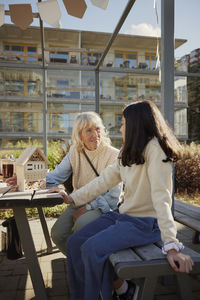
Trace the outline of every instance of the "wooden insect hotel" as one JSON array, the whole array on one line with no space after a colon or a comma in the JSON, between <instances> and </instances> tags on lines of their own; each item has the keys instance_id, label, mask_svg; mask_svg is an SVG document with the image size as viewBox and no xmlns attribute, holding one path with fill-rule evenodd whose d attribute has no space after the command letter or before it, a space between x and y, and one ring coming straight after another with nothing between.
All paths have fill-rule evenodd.
<instances>
[{"instance_id":1,"label":"wooden insect hotel","mask_svg":"<svg viewBox=\"0 0 200 300\"><path fill-rule=\"evenodd\" d=\"M40 180L45 180L45 176L48 170L48 166L49 162L48 160L42 152L37 146L28 146L16 161L15 164L15 172L17 176L17 184L20 192L21 191L25 191L26 189L26 183L35 182L42 181Z\"/></svg>"}]
</instances>

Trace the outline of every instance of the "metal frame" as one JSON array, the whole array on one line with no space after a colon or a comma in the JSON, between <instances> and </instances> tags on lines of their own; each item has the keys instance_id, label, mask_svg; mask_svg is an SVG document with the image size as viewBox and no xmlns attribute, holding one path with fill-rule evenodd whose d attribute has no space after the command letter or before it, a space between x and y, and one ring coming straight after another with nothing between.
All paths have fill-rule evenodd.
<instances>
[{"instance_id":1,"label":"metal frame","mask_svg":"<svg viewBox=\"0 0 200 300\"><path fill-rule=\"evenodd\" d=\"M164 116L168 121L171 127L174 128L174 0L161 0L161 79L161 110ZM66 66L62 69L70 70L91 71L95 71L95 109L98 114L100 110L99 108L100 104L99 101L100 97L99 92L99 71L107 72L134 73L143 74L147 73L158 74L157 71L131 70L129 69L107 68L101 67L104 60L116 37L128 15L136 0L129 0L121 17L113 33L108 41L106 46L96 67L77 66ZM46 86L47 70L54 70L58 69L58 66L45 66L44 51L45 47L43 23L38 13L34 13L33 18L39 18L40 22L42 57L42 65L27 65L22 67L43 70L43 137L44 153L47 154L47 93ZM11 63L8 67L12 67L16 68L17 66ZM187 76L187 73L180 73L181 76ZM4 13L9 16L9 10ZM196 73L194 76L199 76ZM42 0L38 0L40 3ZM189 75L193 76L193 74Z\"/></svg>"}]
</instances>

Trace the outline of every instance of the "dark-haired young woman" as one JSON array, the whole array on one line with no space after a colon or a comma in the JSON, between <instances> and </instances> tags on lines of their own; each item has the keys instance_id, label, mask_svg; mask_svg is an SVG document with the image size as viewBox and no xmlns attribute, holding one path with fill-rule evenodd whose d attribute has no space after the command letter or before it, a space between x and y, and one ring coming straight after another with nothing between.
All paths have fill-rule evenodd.
<instances>
[{"instance_id":1,"label":"dark-haired young woman","mask_svg":"<svg viewBox=\"0 0 200 300\"><path fill-rule=\"evenodd\" d=\"M168 262L175 271L189 273L192 269L193 263L190 257L180 252L183 246L176 238L177 231L171 211L172 197L172 163L179 158L181 146L162 116L158 108L151 101L144 101L131 104L124 109L121 130L124 142L121 150L119 159L112 165L106 168L101 175L85 186L68 196L64 191L59 191L66 203L82 204L83 199L88 203L97 196L105 192L122 181L125 185L124 202L119 206L119 211L109 212L101 216L70 237L67 246L67 263L71 300L78 300L83 298L87 300L97 300L100 292L103 300L120 299L130 299L128 282L123 282L122 286L117 289L118 296L113 293L113 281L117 278L108 258L110 254L119 250L133 246L140 246L156 242L162 239L163 243L162 252L167 255ZM179 268L175 263L178 262Z\"/></svg>"}]
</instances>

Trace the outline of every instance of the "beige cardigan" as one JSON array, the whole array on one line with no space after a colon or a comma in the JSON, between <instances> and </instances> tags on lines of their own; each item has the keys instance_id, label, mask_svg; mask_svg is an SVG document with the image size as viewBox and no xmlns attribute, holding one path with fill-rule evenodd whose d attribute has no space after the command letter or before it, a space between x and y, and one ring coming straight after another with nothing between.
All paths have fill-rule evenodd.
<instances>
[{"instance_id":1,"label":"beige cardigan","mask_svg":"<svg viewBox=\"0 0 200 300\"><path fill-rule=\"evenodd\" d=\"M152 217L157 218L159 227L161 231L161 237L164 242L179 242L176 238L177 231L171 211L172 199L172 163L170 162L165 163L161 160L166 159L166 156L159 144L156 138L154 138L148 143L144 152L145 162L146 163L138 165L134 164L130 167L123 167L117 159L113 164L114 165L109 166L102 172L100 177L94 179L89 184L74 192L71 195L76 205L83 204L83 198L86 204L96 197L116 185L122 180L125 184L124 202L120 207L120 213L125 213L131 216L142 217Z\"/></svg>"}]
</instances>

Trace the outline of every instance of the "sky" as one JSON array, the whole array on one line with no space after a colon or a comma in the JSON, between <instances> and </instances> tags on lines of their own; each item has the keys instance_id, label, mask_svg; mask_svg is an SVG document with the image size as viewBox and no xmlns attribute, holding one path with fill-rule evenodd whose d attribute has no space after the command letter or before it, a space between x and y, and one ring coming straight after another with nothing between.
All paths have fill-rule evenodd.
<instances>
[{"instance_id":1,"label":"sky","mask_svg":"<svg viewBox=\"0 0 200 300\"><path fill-rule=\"evenodd\" d=\"M106 10L101 9L93 5L90 0L85 0L87 5L87 9L82 19L70 16L67 12L63 4L62 0L58 0L62 15L60 20L61 22L62 28L70 29L83 30L107 32L112 33L114 30L129 0L109 0L108 5ZM175 4L175 38L185 39L188 41L175 51L175 57L179 58L197 48L200 48L200 36L199 32L200 24L200 19L199 15L200 7L200 0L174 0ZM137 35L152 36L156 36L160 35L160 29L161 25L160 12L161 0L156 0L158 15L158 22L157 24L156 13L154 7L154 0L137 0L133 6L120 31L120 33ZM0 4L5 4L5 9L8 10L8 4L27 3L31 3L33 12L38 12L37 5L36 6L37 0L0 0ZM5 23L11 23L9 15L5 17ZM39 24L37 20L30 25L38 26ZM50 25L44 23L44 26L51 27Z\"/></svg>"}]
</instances>

